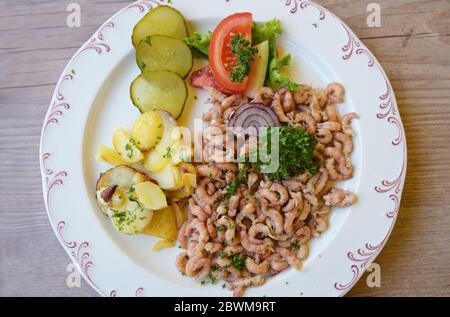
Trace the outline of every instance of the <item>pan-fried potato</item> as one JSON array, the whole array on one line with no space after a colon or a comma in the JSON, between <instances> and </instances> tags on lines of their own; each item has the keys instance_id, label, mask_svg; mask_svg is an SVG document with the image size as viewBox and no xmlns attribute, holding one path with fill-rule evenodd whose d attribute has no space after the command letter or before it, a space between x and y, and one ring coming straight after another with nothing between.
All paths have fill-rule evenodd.
<instances>
[{"instance_id":1,"label":"pan-fried potato","mask_svg":"<svg viewBox=\"0 0 450 317\"><path fill-rule=\"evenodd\" d=\"M174 247L176 243L174 242L176 241L171 240L163 239L165 240L161 240L154 244L152 248L152 251L155 252L163 248L165 248Z\"/></svg>"},{"instance_id":2,"label":"pan-fried potato","mask_svg":"<svg viewBox=\"0 0 450 317\"><path fill-rule=\"evenodd\" d=\"M157 172L152 172L148 173L151 178L155 180L162 189L167 190L175 190L182 189L183 185L181 177L181 173L178 167L171 164L167 164L161 171Z\"/></svg>"},{"instance_id":3,"label":"pan-fried potato","mask_svg":"<svg viewBox=\"0 0 450 317\"><path fill-rule=\"evenodd\" d=\"M129 188L141 181L145 181L149 178L140 173L136 170L128 166L118 166L108 170L101 174L97 182L97 191L104 189L112 185L116 185L120 188Z\"/></svg>"},{"instance_id":4,"label":"pan-fried potato","mask_svg":"<svg viewBox=\"0 0 450 317\"><path fill-rule=\"evenodd\" d=\"M104 146L100 146L98 152L97 156L97 160L105 162L114 166L122 165L126 165L128 164L114 149Z\"/></svg>"},{"instance_id":5,"label":"pan-fried potato","mask_svg":"<svg viewBox=\"0 0 450 317\"><path fill-rule=\"evenodd\" d=\"M97 200L102 210L110 219L115 228L120 232L127 234L135 234L139 233L151 222L153 215L153 211L145 208L139 200L137 199L134 186L140 183L147 181L147 177L131 167L125 166L119 166L108 170L100 176L97 182L96 191Z\"/></svg>"},{"instance_id":6,"label":"pan-fried potato","mask_svg":"<svg viewBox=\"0 0 450 317\"><path fill-rule=\"evenodd\" d=\"M171 159L167 156L165 156L154 149L152 149L147 153L145 158L143 162L142 163L145 169L150 172L158 172L162 170L166 165L170 163Z\"/></svg>"},{"instance_id":7,"label":"pan-fried potato","mask_svg":"<svg viewBox=\"0 0 450 317\"><path fill-rule=\"evenodd\" d=\"M177 236L177 228L176 217L172 207L169 206L159 211L155 211L152 221L144 228L143 233L145 234L163 239L172 240L176 240Z\"/></svg>"},{"instance_id":8,"label":"pan-fried potato","mask_svg":"<svg viewBox=\"0 0 450 317\"><path fill-rule=\"evenodd\" d=\"M192 146L184 143L183 141L178 141L173 147L172 151L171 160L173 165L178 165L183 162L191 161L193 153Z\"/></svg>"},{"instance_id":9,"label":"pan-fried potato","mask_svg":"<svg viewBox=\"0 0 450 317\"><path fill-rule=\"evenodd\" d=\"M127 163L133 164L142 161L144 157L143 153L139 150L134 141L126 130L122 128L118 129L113 137L112 142L115 149Z\"/></svg>"},{"instance_id":10,"label":"pan-fried potato","mask_svg":"<svg viewBox=\"0 0 450 317\"><path fill-rule=\"evenodd\" d=\"M167 203L166 197L164 193L158 185L148 181L137 184L134 186L137 198L139 202L141 202L146 209L157 210L163 209L168 206Z\"/></svg>"},{"instance_id":11,"label":"pan-fried potato","mask_svg":"<svg viewBox=\"0 0 450 317\"><path fill-rule=\"evenodd\" d=\"M164 130L163 123L160 114L156 111L148 111L141 115L135 122L132 127L132 137L136 142L136 146L143 152L147 151L156 146L162 136Z\"/></svg>"},{"instance_id":12,"label":"pan-fried potato","mask_svg":"<svg viewBox=\"0 0 450 317\"><path fill-rule=\"evenodd\" d=\"M181 199L190 197L193 193L193 189L191 188L184 187L180 189L175 191L169 191L167 192L168 196L177 201L181 200Z\"/></svg>"},{"instance_id":13,"label":"pan-fried potato","mask_svg":"<svg viewBox=\"0 0 450 317\"><path fill-rule=\"evenodd\" d=\"M186 211L181 209L178 204L177 202L172 199L171 200L171 205L174 211L176 219L177 227L178 228L180 228L187 219L187 215Z\"/></svg>"}]
</instances>

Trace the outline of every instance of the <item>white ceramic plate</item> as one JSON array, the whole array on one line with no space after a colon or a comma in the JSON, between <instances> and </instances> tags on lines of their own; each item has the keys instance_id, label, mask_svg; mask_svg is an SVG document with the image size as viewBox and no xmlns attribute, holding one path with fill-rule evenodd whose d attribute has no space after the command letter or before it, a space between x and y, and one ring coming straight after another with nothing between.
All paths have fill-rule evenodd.
<instances>
[{"instance_id":1,"label":"white ceramic plate","mask_svg":"<svg viewBox=\"0 0 450 317\"><path fill-rule=\"evenodd\" d=\"M292 54L295 61L291 74L296 81L324 87L331 81L342 82L347 91L345 104L338 106L341 112L357 111L362 118L354 123L356 133L353 160L356 169L353 179L338 185L358 193L359 201L352 207L333 211L329 229L319 238L313 239L310 255L300 272L291 269L269 279L264 286L248 289L245 294L249 296L339 296L345 294L356 282L385 245L397 217L406 170L406 141L393 90L379 62L344 23L330 12L313 2L293 0L244 1L230 0L208 1L206 6L204 0L174 1L174 6L182 12L188 22L190 30L209 31L226 15L249 10L257 21L265 21L276 17L282 20L283 32L280 45ZM179 248L166 249L156 253L150 251L152 244L157 240L147 236L127 236L117 233L108 220L98 209L95 199L95 182L99 173L110 167L95 160L96 150L100 144L110 145L113 132L119 127L129 128L139 114L129 100L129 85L139 72L134 60L134 51L130 39L132 28L148 11L161 3L157 1L139 1L130 5L109 19L75 55L67 65L58 83L43 126L40 155L45 203L51 223L60 242L79 268L85 279L99 294L107 296L228 296L232 293L216 285L203 286L177 272L174 263ZM206 110L206 93L191 90L187 108L179 124L187 124Z\"/></svg>"}]
</instances>

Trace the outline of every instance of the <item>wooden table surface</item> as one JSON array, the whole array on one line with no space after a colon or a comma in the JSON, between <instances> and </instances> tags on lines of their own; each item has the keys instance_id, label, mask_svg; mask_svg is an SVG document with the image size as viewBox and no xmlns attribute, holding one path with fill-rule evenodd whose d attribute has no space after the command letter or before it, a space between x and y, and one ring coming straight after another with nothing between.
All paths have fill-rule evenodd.
<instances>
[{"instance_id":1,"label":"wooden table surface","mask_svg":"<svg viewBox=\"0 0 450 317\"><path fill-rule=\"evenodd\" d=\"M421 1L417 0L381 1L382 28L368 28L366 7L372 1L356 0L318 1L347 23L380 60L393 85L405 127L408 144L408 173L399 216L390 240L376 261L381 267L381 288L367 288L364 276L350 292L349 296L450 296L450 0ZM0 0L0 246L0 296L95 296L95 292L83 280L80 287L70 288L66 286L68 258L56 239L47 218L42 197L38 152L41 127L55 84L66 63L75 52L106 19L130 2L117 0L81 0L82 24L80 28L66 27L66 6L72 1L58 0Z\"/></svg>"}]
</instances>

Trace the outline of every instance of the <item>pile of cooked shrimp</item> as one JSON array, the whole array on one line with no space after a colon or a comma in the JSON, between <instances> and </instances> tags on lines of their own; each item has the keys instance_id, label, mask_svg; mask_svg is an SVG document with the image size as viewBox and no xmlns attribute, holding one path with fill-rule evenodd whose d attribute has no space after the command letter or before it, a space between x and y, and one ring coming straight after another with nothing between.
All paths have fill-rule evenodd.
<instances>
[{"instance_id":1,"label":"pile of cooked shrimp","mask_svg":"<svg viewBox=\"0 0 450 317\"><path fill-rule=\"evenodd\" d=\"M178 235L180 246L186 250L177 256L176 265L179 271L188 276L215 282L222 279L235 296L241 296L246 288L263 284L266 278L277 274L291 266L299 271L309 252L308 242L311 238L319 236L327 227L331 207L347 207L356 201L356 194L335 187L335 181L350 179L353 175L353 166L350 158L353 148L351 121L359 116L354 112L340 117L336 106L343 101L345 90L341 84L332 83L325 89L314 89L309 86L301 86L296 92L283 88L276 92L267 87L259 88L254 101L272 108L282 123L304 128L317 139L314 155L319 162L319 172L313 176L307 172L281 181L273 181L257 171L251 170L245 176L244 186L240 186L230 198L226 194L227 184L237 178L238 164L223 162L229 149L215 146L223 141L228 121L235 110L249 101L238 95L227 96L215 90L210 90L212 107L202 118L210 125L203 133L204 151L204 163L197 166L198 186L187 203L188 219L180 229Z\"/></svg>"}]
</instances>

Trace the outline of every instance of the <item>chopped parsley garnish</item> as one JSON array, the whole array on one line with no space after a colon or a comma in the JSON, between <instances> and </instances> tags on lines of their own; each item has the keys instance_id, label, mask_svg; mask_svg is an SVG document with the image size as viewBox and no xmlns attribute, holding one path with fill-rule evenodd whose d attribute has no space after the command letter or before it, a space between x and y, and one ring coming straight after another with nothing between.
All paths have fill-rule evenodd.
<instances>
[{"instance_id":1,"label":"chopped parsley garnish","mask_svg":"<svg viewBox=\"0 0 450 317\"><path fill-rule=\"evenodd\" d=\"M146 66L146 64L141 60L139 61L138 62L138 66L142 71Z\"/></svg>"},{"instance_id":2,"label":"chopped parsley garnish","mask_svg":"<svg viewBox=\"0 0 450 317\"><path fill-rule=\"evenodd\" d=\"M218 268L217 265L216 266L215 264L211 266L211 272L213 272L217 271Z\"/></svg>"},{"instance_id":3,"label":"chopped parsley garnish","mask_svg":"<svg viewBox=\"0 0 450 317\"><path fill-rule=\"evenodd\" d=\"M241 253L241 254L234 255L231 259L231 265L240 271L245 267L245 264L247 257L246 255Z\"/></svg>"},{"instance_id":4,"label":"chopped parsley garnish","mask_svg":"<svg viewBox=\"0 0 450 317\"><path fill-rule=\"evenodd\" d=\"M232 82L243 82L246 76L248 76L250 72L250 64L252 63L254 54L258 52L258 48L251 47L250 41L246 40L242 35L238 34L231 40L231 44L232 52L236 57L236 62L233 67L233 71L229 74Z\"/></svg>"},{"instance_id":5,"label":"chopped parsley garnish","mask_svg":"<svg viewBox=\"0 0 450 317\"><path fill-rule=\"evenodd\" d=\"M226 288L226 283L223 283L222 286L222 288Z\"/></svg>"},{"instance_id":6,"label":"chopped parsley garnish","mask_svg":"<svg viewBox=\"0 0 450 317\"><path fill-rule=\"evenodd\" d=\"M225 189L225 195L228 199L229 198L235 194L237 190L237 183L234 181L229 181Z\"/></svg>"},{"instance_id":7,"label":"chopped parsley garnish","mask_svg":"<svg viewBox=\"0 0 450 317\"><path fill-rule=\"evenodd\" d=\"M170 159L172 156L172 151L171 147L167 147L166 149L166 153L163 155L163 159L164 158Z\"/></svg>"},{"instance_id":8,"label":"chopped parsley garnish","mask_svg":"<svg viewBox=\"0 0 450 317\"><path fill-rule=\"evenodd\" d=\"M302 128L298 128L290 126L283 126L281 127L268 127L263 133L263 138L261 139L267 140L267 149L270 159L266 162L261 161L258 154L258 160L255 164L263 173L273 163L270 155L272 150L271 147L271 129L279 129L279 141L277 145L278 147L279 160L278 169L274 172L267 173L270 180L279 179L286 179L289 177L301 174L307 171L313 175L317 174L317 167L318 163L315 159L313 154L315 146L317 142L316 139Z\"/></svg>"},{"instance_id":9,"label":"chopped parsley garnish","mask_svg":"<svg viewBox=\"0 0 450 317\"><path fill-rule=\"evenodd\" d=\"M224 226L219 226L218 228L217 226L217 231L222 232L226 231L226 227Z\"/></svg>"},{"instance_id":10,"label":"chopped parsley garnish","mask_svg":"<svg viewBox=\"0 0 450 317\"><path fill-rule=\"evenodd\" d=\"M125 146L125 151L127 152L127 156L130 160L132 158L133 152L132 146L128 143Z\"/></svg>"},{"instance_id":11,"label":"chopped parsley garnish","mask_svg":"<svg viewBox=\"0 0 450 317\"><path fill-rule=\"evenodd\" d=\"M240 186L246 183L246 176L250 165L245 163L240 166L240 167L237 174L236 179L233 181L228 182L226 187L225 190L225 198L229 198L235 194Z\"/></svg>"},{"instance_id":12,"label":"chopped parsley garnish","mask_svg":"<svg viewBox=\"0 0 450 317\"><path fill-rule=\"evenodd\" d=\"M134 195L135 191L135 189L132 185L129 190L127 194L128 194L128 199L132 202L136 203L137 204L137 208L141 211L144 209L142 205L138 200L136 196Z\"/></svg>"},{"instance_id":13,"label":"chopped parsley garnish","mask_svg":"<svg viewBox=\"0 0 450 317\"><path fill-rule=\"evenodd\" d=\"M210 275L210 280L211 284L214 284L212 285L216 284L217 280L216 276L212 275Z\"/></svg>"},{"instance_id":14,"label":"chopped parsley garnish","mask_svg":"<svg viewBox=\"0 0 450 317\"><path fill-rule=\"evenodd\" d=\"M294 251L298 251L300 248L300 244L299 246L298 242L293 242L291 245L291 246Z\"/></svg>"}]
</instances>

